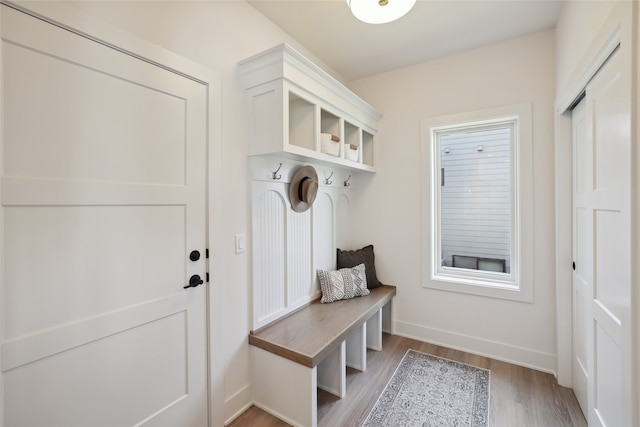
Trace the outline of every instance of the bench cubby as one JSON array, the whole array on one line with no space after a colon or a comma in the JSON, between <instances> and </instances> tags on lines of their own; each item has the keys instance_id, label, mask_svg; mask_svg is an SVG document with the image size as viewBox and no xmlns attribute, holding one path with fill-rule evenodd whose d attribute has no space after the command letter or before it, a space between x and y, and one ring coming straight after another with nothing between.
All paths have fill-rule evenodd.
<instances>
[{"instance_id":1,"label":"bench cubby","mask_svg":"<svg viewBox=\"0 0 640 427\"><path fill-rule=\"evenodd\" d=\"M317 427L317 389L320 388L341 398L347 396L346 379L346 366L362 371L366 370L366 349L382 350L382 330L391 330L391 324L384 324L383 319L392 319L393 301L396 291L395 286L385 285L371 290L369 295L348 300L338 301L328 304L322 304L317 300L293 313L249 335L254 379L253 387L254 405L295 426Z\"/></svg>"}]
</instances>

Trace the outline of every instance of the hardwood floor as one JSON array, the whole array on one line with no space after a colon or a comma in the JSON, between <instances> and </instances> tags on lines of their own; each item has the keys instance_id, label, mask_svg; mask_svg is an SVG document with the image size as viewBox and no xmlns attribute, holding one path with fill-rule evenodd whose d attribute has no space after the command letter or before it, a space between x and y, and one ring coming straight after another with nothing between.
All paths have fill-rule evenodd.
<instances>
[{"instance_id":1,"label":"hardwood floor","mask_svg":"<svg viewBox=\"0 0 640 427\"><path fill-rule=\"evenodd\" d=\"M367 354L367 369L365 373L348 369L347 384L347 395L343 400L318 389L318 423L320 427L360 426L370 411L407 350L411 349L491 370L489 425L493 427L533 427L588 426L572 390L559 386L552 375L483 357L406 338L384 334L383 339L383 350L379 352L369 350ZM232 422L228 427L281 427L290 425L253 406Z\"/></svg>"}]
</instances>

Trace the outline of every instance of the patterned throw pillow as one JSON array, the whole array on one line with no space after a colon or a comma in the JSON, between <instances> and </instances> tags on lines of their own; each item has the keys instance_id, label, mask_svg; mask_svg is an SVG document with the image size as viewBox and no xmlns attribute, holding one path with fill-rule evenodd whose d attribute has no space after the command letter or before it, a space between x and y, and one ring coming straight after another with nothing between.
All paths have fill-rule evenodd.
<instances>
[{"instance_id":1,"label":"patterned throw pillow","mask_svg":"<svg viewBox=\"0 0 640 427\"><path fill-rule=\"evenodd\" d=\"M330 303L338 300L349 299L356 297L368 295L370 293L367 287L367 282L365 268L363 263L351 268L345 268L335 271L328 271L318 270L317 272L320 282L322 293L321 303Z\"/></svg>"}]
</instances>

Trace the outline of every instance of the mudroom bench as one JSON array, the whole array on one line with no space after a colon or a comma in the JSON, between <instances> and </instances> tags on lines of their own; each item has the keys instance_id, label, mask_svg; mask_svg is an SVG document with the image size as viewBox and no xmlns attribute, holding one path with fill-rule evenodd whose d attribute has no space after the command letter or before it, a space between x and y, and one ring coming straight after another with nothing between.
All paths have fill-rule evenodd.
<instances>
[{"instance_id":1,"label":"mudroom bench","mask_svg":"<svg viewBox=\"0 0 640 427\"><path fill-rule=\"evenodd\" d=\"M346 395L346 366L362 371L366 370L366 349L382 350L382 330L390 330L392 302L396 292L396 286L385 285L371 290L369 295L322 305L319 299L277 321L250 334L249 339L253 368L253 386L254 402L257 406L295 426L317 427L317 387L342 398Z\"/></svg>"}]
</instances>

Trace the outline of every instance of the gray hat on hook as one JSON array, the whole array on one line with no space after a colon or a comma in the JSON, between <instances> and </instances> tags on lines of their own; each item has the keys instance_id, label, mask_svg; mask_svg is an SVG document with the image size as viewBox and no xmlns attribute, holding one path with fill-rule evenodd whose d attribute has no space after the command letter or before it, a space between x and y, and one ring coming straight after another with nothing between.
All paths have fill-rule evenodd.
<instances>
[{"instance_id":1,"label":"gray hat on hook","mask_svg":"<svg viewBox=\"0 0 640 427\"><path fill-rule=\"evenodd\" d=\"M299 169L292 178L289 191L290 201L292 208L295 212L303 212L309 209L313 203L317 195L318 187L318 178L316 170L312 166L308 165Z\"/></svg>"}]
</instances>

